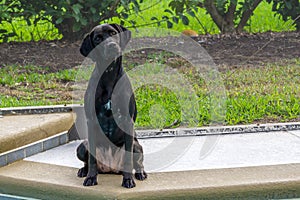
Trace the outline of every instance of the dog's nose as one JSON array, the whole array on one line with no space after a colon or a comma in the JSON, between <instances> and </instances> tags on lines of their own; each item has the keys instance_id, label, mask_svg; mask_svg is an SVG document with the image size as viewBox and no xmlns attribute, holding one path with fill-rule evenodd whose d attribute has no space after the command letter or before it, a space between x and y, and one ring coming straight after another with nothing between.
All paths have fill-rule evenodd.
<instances>
[{"instance_id":1,"label":"dog's nose","mask_svg":"<svg viewBox=\"0 0 300 200\"><path fill-rule=\"evenodd\" d=\"M111 43L107 43L106 46L104 53L105 57L108 58L114 58L118 56L120 54L121 50L118 44L114 42L109 42Z\"/></svg>"},{"instance_id":2,"label":"dog's nose","mask_svg":"<svg viewBox=\"0 0 300 200\"><path fill-rule=\"evenodd\" d=\"M116 43L109 43L108 46L108 48L113 50L114 49L118 49L118 47Z\"/></svg>"}]
</instances>

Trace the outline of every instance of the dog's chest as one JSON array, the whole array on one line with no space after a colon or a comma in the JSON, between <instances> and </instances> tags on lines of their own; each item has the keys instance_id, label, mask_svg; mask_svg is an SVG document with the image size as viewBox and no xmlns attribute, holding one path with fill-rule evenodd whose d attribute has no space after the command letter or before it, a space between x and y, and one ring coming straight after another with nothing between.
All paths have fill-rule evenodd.
<instances>
[{"instance_id":1,"label":"dog's chest","mask_svg":"<svg viewBox=\"0 0 300 200\"><path fill-rule=\"evenodd\" d=\"M113 116L111 105L111 100L109 100L106 104L98 106L98 110L97 117L100 125L103 131L108 138L112 138L113 134L114 134L118 127L118 126L114 118L114 114ZM115 117L117 116L118 118L118 113Z\"/></svg>"},{"instance_id":2,"label":"dog's chest","mask_svg":"<svg viewBox=\"0 0 300 200\"><path fill-rule=\"evenodd\" d=\"M101 173L111 173L109 172L116 173L120 173L123 169L124 158L125 154L125 150L124 145L122 147L118 148L106 147L108 148L97 147L96 152L97 163L98 171Z\"/></svg>"}]
</instances>

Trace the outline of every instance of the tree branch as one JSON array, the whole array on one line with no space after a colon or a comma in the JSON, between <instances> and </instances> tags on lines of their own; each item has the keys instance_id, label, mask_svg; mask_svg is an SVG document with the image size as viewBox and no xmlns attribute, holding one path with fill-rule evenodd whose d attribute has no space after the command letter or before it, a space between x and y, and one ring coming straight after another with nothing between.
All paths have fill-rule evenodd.
<instances>
[{"instance_id":1,"label":"tree branch","mask_svg":"<svg viewBox=\"0 0 300 200\"><path fill-rule=\"evenodd\" d=\"M116 0L115 3L112 4L110 8L108 13L101 17L101 18L98 23L101 21L111 18L115 16L119 16L118 15L116 12L116 10L121 0Z\"/></svg>"},{"instance_id":2,"label":"tree branch","mask_svg":"<svg viewBox=\"0 0 300 200\"><path fill-rule=\"evenodd\" d=\"M255 0L250 8L245 10L242 15L241 19L238 25L236 30L237 30L238 33L242 32L244 27L251 16L256 8L262 1L263 0Z\"/></svg>"},{"instance_id":3,"label":"tree branch","mask_svg":"<svg viewBox=\"0 0 300 200\"><path fill-rule=\"evenodd\" d=\"M230 2L230 6L229 4L228 10L226 14L227 21L229 20L233 22L234 20L235 13L237 5L237 4L232 2L231 0Z\"/></svg>"}]
</instances>

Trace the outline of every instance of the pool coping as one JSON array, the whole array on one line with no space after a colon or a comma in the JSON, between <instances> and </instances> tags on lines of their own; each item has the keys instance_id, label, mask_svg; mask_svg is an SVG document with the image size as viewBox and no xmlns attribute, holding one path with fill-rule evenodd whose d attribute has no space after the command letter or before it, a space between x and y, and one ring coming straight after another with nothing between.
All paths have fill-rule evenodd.
<instances>
[{"instance_id":1,"label":"pool coping","mask_svg":"<svg viewBox=\"0 0 300 200\"><path fill-rule=\"evenodd\" d=\"M32 106L18 107L14 107L0 108L0 115L1 117L5 116L14 115L19 115L38 114L43 114L56 113L60 113L71 112L74 108L83 106L79 104L72 104L70 105L58 105L40 106Z\"/></svg>"},{"instance_id":2,"label":"pool coping","mask_svg":"<svg viewBox=\"0 0 300 200\"><path fill-rule=\"evenodd\" d=\"M300 164L290 164L270 166L247 167L239 168L215 169L188 171L172 172L150 173L148 179L142 182L136 181L137 186L132 189L126 189L121 187L122 176L104 174L98 175L99 186L86 187L82 186L83 179L76 177L77 169L73 168L25 161L20 161L0 169L0 193L19 195L28 197L44 199L145 199L229 199L264 199L275 199L300 198Z\"/></svg>"}]
</instances>

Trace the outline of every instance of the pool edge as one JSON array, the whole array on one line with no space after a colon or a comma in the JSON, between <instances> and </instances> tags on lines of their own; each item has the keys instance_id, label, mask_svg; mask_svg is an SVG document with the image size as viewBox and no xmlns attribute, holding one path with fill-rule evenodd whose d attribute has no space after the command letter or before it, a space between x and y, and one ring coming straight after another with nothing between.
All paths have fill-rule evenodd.
<instances>
[{"instance_id":1,"label":"pool edge","mask_svg":"<svg viewBox=\"0 0 300 200\"><path fill-rule=\"evenodd\" d=\"M76 177L77 169L73 168L25 161L20 161L0 169L0 193L19 195L28 197L44 199L93 199L97 196L97 199L155 199L159 198L172 199L180 198L197 199L223 199L242 198L265 199L300 198L300 164L291 164L267 166L204 170L173 172L150 173L148 178L145 182L136 181L137 187L133 189L126 189L121 187L122 176L118 175L99 175L98 178L99 185L91 187L83 187L82 184L83 179Z\"/></svg>"}]
</instances>

